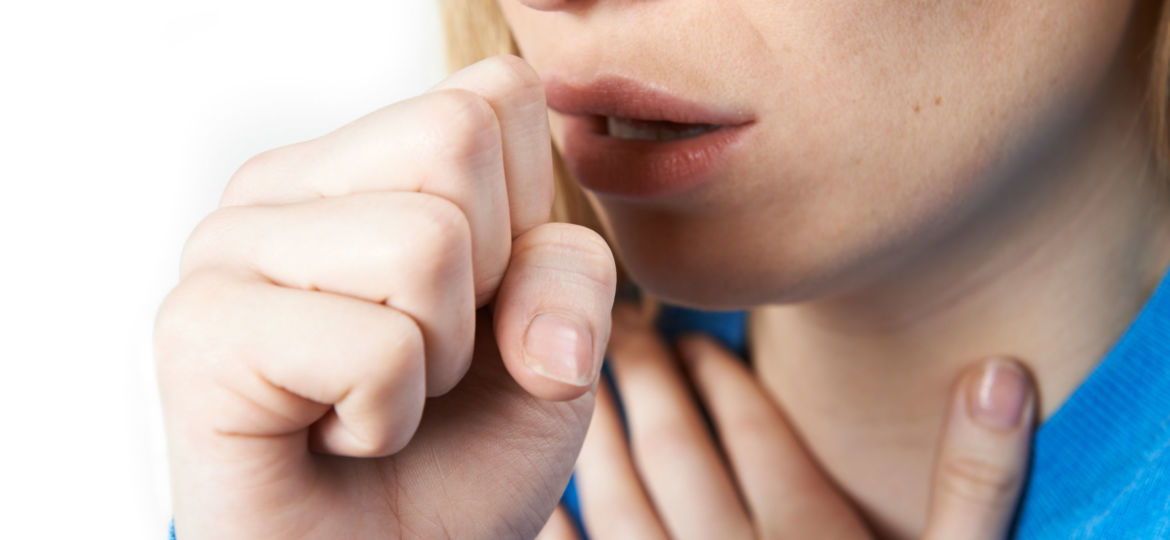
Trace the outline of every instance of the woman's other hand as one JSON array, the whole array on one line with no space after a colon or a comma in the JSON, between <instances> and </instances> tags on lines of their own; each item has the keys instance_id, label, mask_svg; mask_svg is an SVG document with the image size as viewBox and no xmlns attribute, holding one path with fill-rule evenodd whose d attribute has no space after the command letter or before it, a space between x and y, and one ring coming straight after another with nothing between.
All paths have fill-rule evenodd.
<instances>
[{"instance_id":1,"label":"woman's other hand","mask_svg":"<svg viewBox=\"0 0 1170 540\"><path fill-rule=\"evenodd\" d=\"M232 176L219 208L200 224L184 248L180 282L161 307L154 336L171 460L176 534L180 538L371 538L388 536L486 538L536 534L568 479L588 423L599 362L608 339L615 280L614 259L602 237L584 227L548 222L553 198L551 149L544 92L538 75L518 57L492 57L462 70L423 95L388 106L320 138L259 154Z\"/></svg>"},{"instance_id":2,"label":"woman's other hand","mask_svg":"<svg viewBox=\"0 0 1170 540\"><path fill-rule=\"evenodd\" d=\"M777 406L744 363L710 338L687 335L678 344L681 362L675 362L665 343L630 305L617 306L609 357L628 427L628 441L611 388L602 384L597 397L597 407L577 465L577 481L584 523L592 538L603 540L623 538L777 538L872 539L863 520L809 457ZM932 494L924 538L935 540L988 540L1006 537L1026 472L1033 426L1034 400L1031 380L1020 366L1004 360L991 360L965 371L956 385L934 470ZM545 529L544 538L569 538L574 535L560 509ZM715 434L711 437L703 416L705 410Z\"/></svg>"}]
</instances>

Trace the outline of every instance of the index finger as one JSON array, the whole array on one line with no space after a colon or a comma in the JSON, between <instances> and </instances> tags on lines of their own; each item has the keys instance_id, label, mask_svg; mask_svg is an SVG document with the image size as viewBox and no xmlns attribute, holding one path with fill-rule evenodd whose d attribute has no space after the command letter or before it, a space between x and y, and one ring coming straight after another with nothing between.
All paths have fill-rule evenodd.
<instances>
[{"instance_id":1,"label":"index finger","mask_svg":"<svg viewBox=\"0 0 1170 540\"><path fill-rule=\"evenodd\" d=\"M966 372L955 389L934 472L932 496L924 539L991 540L1005 538L1012 520L1028 467L1035 412L1035 396L1031 376L1018 362L997 358Z\"/></svg>"},{"instance_id":2,"label":"index finger","mask_svg":"<svg viewBox=\"0 0 1170 540\"><path fill-rule=\"evenodd\" d=\"M420 95L382 108L321 137L268 151L249 159L231 178L221 200L221 206L278 205L373 192L420 192L444 198L459 207L470 226L473 270L477 307L490 301L507 266L510 249L508 198L502 156L501 132L494 108L481 96L465 89L446 89Z\"/></svg>"},{"instance_id":3,"label":"index finger","mask_svg":"<svg viewBox=\"0 0 1170 540\"><path fill-rule=\"evenodd\" d=\"M518 57L507 54L489 58L459 71L437 85L434 89L466 89L480 95L491 105L497 116L502 134L504 163L513 238L549 220L553 201L552 160L546 101L542 81L532 67Z\"/></svg>"}]
</instances>

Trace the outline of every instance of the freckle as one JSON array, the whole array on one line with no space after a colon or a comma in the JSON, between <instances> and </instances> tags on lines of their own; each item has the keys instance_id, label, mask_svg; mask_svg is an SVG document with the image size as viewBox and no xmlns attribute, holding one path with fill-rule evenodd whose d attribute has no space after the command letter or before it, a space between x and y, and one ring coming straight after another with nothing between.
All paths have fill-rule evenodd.
<instances>
[{"instance_id":1,"label":"freckle","mask_svg":"<svg viewBox=\"0 0 1170 540\"><path fill-rule=\"evenodd\" d=\"M919 113L921 108L920 105L921 104L916 103L913 108L913 109L915 113Z\"/></svg>"},{"instance_id":2,"label":"freckle","mask_svg":"<svg viewBox=\"0 0 1170 540\"><path fill-rule=\"evenodd\" d=\"M942 100L943 101L941 96L939 96L935 98L935 105L938 106L942 104Z\"/></svg>"}]
</instances>

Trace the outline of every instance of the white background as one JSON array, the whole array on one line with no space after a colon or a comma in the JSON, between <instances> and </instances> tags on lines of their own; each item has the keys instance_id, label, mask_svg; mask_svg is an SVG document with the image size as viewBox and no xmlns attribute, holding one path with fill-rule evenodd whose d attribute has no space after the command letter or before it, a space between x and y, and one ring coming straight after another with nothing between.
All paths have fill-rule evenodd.
<instances>
[{"instance_id":1,"label":"white background","mask_svg":"<svg viewBox=\"0 0 1170 540\"><path fill-rule=\"evenodd\" d=\"M165 538L170 509L161 419L151 357L151 327L158 304L175 281L182 242L201 217L212 210L229 175L246 158L262 150L319 135L369 111L424 90L443 76L437 2L430 0L335 0L328 2L257 0L194 1L6 1L0 9L0 324L0 413L0 538Z\"/></svg>"}]
</instances>

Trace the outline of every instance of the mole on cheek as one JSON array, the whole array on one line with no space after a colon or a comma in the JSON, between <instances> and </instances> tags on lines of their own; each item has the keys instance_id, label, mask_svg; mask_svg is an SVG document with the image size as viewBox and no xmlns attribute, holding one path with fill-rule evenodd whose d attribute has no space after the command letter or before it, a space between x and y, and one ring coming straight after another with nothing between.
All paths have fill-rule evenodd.
<instances>
[{"instance_id":1,"label":"mole on cheek","mask_svg":"<svg viewBox=\"0 0 1170 540\"><path fill-rule=\"evenodd\" d=\"M943 98L940 96L936 96L934 99L934 105L938 106L942 106ZM913 110L916 114L921 112L921 104L917 102L913 106Z\"/></svg>"}]
</instances>

